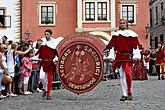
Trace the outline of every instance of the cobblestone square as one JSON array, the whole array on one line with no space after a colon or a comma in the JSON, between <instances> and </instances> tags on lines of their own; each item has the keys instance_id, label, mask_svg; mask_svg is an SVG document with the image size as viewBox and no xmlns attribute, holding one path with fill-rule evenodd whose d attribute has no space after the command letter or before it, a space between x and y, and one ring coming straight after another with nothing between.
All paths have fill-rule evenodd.
<instances>
[{"instance_id":1,"label":"cobblestone square","mask_svg":"<svg viewBox=\"0 0 165 110\"><path fill-rule=\"evenodd\" d=\"M115 80L105 81L102 82L95 88L93 90L83 94L77 95L65 89L57 90L52 90L51 94L53 99L49 101L44 98L41 97L41 93L35 93L31 95L23 95L16 97L11 97L0 100L0 110L165 110L165 88L164 90L165 81L161 80L157 80L157 76L151 76L150 75L149 80L139 81L133 81L133 101L127 101L123 102L119 101L121 94L120 89L119 80Z\"/></svg>"}]
</instances>

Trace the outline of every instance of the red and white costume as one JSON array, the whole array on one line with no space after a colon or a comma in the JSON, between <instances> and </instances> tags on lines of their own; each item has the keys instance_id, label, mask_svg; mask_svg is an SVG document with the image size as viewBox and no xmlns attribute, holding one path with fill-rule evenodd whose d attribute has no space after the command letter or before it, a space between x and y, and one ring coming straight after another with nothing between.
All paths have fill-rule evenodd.
<instances>
[{"instance_id":1,"label":"red and white costume","mask_svg":"<svg viewBox=\"0 0 165 110\"><path fill-rule=\"evenodd\" d=\"M144 65L149 72L149 67L150 57L148 53L146 52L143 53L144 61L143 60L144 64Z\"/></svg>"},{"instance_id":2,"label":"red and white costume","mask_svg":"<svg viewBox=\"0 0 165 110\"><path fill-rule=\"evenodd\" d=\"M58 56L57 58L58 54L56 48L57 44L58 44L55 39L51 38L49 41L45 40L40 47L36 54L36 55L40 55L38 56L41 60L41 64L40 77L43 84L43 88L44 88L46 92L47 90L47 96L50 96L50 92L52 85L52 73L55 72L55 67L56 65L54 63L55 60L58 60Z\"/></svg>"},{"instance_id":3,"label":"red and white costume","mask_svg":"<svg viewBox=\"0 0 165 110\"><path fill-rule=\"evenodd\" d=\"M140 44L137 37L138 35L134 32L130 30L123 30L125 31L120 30L119 31L112 33L112 38L109 43L107 47L108 48L110 49L110 53L109 58L115 60L115 65L118 69L119 67L120 78L120 82L123 95L124 96L128 96L129 92L131 95L132 91L131 89L132 81L131 68L132 64L131 60L134 59L140 59L141 57L140 51L139 48Z\"/></svg>"},{"instance_id":4,"label":"red and white costume","mask_svg":"<svg viewBox=\"0 0 165 110\"><path fill-rule=\"evenodd\" d=\"M156 56L156 65L160 65L161 67L161 73L163 77L164 75L164 61L165 63L164 58L164 51L165 53L164 48L163 46L161 49L157 49ZM157 74L160 76L160 73Z\"/></svg>"}]
</instances>

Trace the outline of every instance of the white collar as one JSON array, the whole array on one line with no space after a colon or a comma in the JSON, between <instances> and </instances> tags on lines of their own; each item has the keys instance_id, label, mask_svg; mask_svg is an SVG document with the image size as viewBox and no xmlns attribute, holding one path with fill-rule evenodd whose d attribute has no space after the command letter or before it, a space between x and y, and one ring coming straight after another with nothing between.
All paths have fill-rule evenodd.
<instances>
[{"instance_id":1,"label":"white collar","mask_svg":"<svg viewBox=\"0 0 165 110\"><path fill-rule=\"evenodd\" d=\"M112 37L114 35L115 36L124 35L122 36L129 37L138 37L138 36L134 31L130 30L125 30L121 31L123 30L119 30L116 32L112 32Z\"/></svg>"},{"instance_id":2,"label":"white collar","mask_svg":"<svg viewBox=\"0 0 165 110\"><path fill-rule=\"evenodd\" d=\"M49 47L53 49L56 49L57 46L63 38L60 37L59 39L59 37L55 39L53 38L51 38L48 42L45 37L43 39L43 43L40 45L47 45Z\"/></svg>"}]
</instances>

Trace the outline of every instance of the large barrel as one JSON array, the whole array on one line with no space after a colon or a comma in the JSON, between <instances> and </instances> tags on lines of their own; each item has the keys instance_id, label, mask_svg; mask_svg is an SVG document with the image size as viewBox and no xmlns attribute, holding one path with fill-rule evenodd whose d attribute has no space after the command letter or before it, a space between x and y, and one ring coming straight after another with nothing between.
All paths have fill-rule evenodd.
<instances>
[{"instance_id":1,"label":"large barrel","mask_svg":"<svg viewBox=\"0 0 165 110\"><path fill-rule=\"evenodd\" d=\"M105 46L104 44L97 36L89 34L90 33L76 33L74 34L69 36L62 40L58 46L57 45L57 49L59 54L59 59L57 68L58 74L58 76L62 83L64 87L72 92L79 94L82 93L92 90L100 81L102 77L103 68L103 64L102 53L104 50Z\"/></svg>"}]
</instances>

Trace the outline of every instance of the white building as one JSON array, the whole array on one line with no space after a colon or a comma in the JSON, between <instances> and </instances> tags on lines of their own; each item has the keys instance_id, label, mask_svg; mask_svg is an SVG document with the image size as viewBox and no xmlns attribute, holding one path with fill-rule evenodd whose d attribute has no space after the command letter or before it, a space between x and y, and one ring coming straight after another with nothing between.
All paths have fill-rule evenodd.
<instances>
[{"instance_id":1,"label":"white building","mask_svg":"<svg viewBox=\"0 0 165 110\"><path fill-rule=\"evenodd\" d=\"M20 4L19 0L0 0L0 38L5 35L9 38L7 39L10 40L19 41L20 35Z\"/></svg>"}]
</instances>

